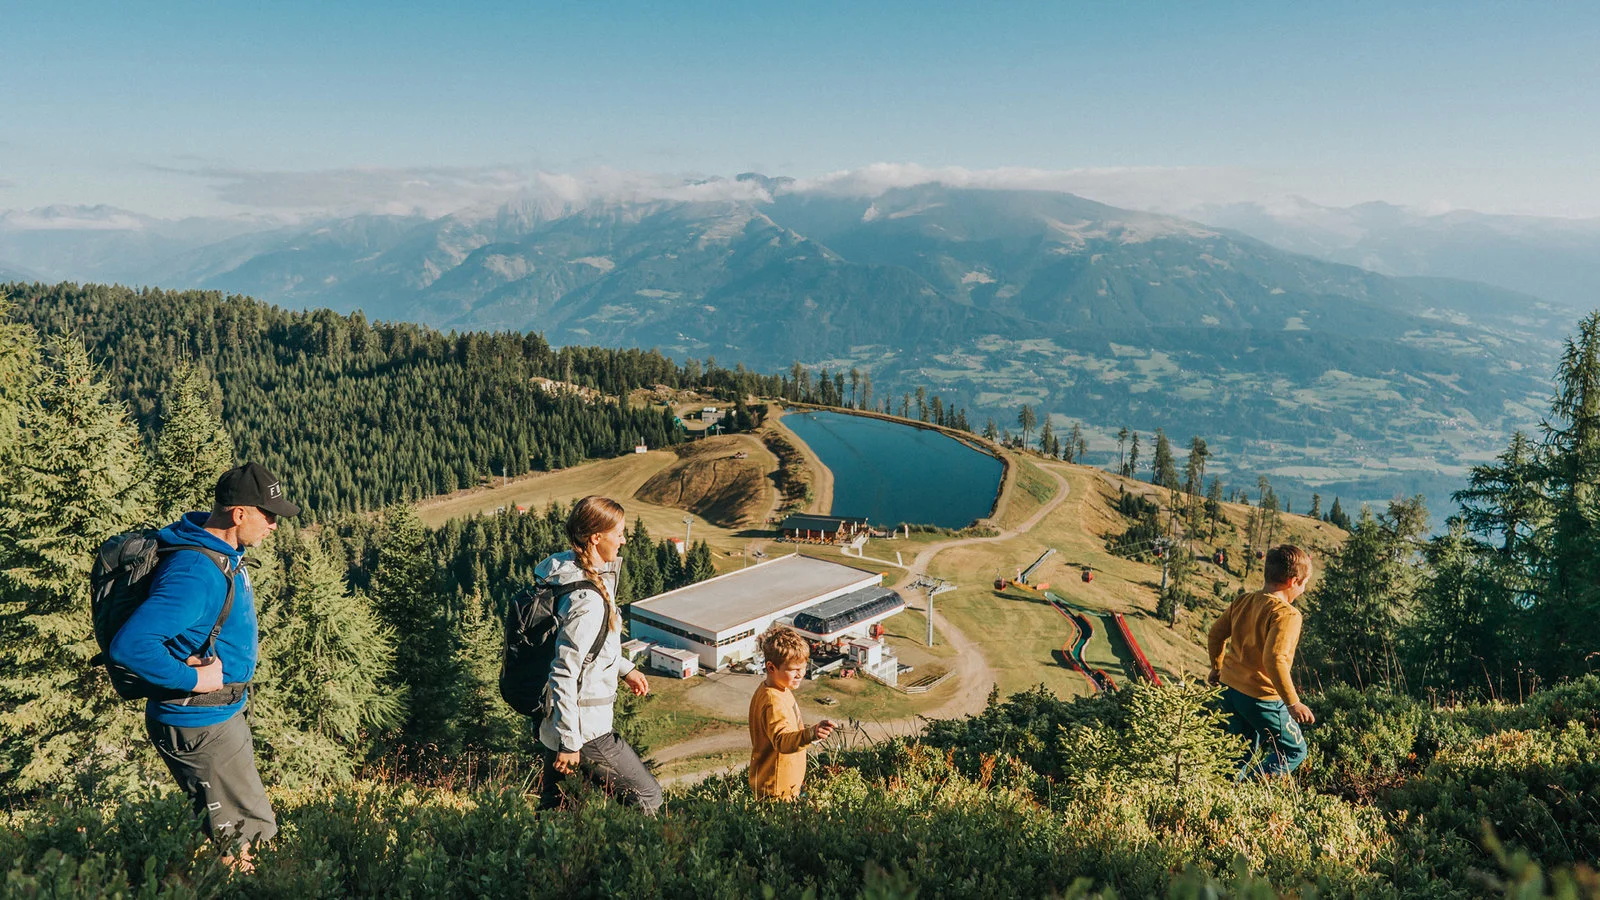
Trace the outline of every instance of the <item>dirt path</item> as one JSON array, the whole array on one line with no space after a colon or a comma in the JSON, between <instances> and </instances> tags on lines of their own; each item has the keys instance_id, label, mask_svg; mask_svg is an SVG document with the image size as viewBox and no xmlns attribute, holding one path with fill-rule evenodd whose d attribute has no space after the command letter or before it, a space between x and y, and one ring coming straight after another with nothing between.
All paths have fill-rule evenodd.
<instances>
[{"instance_id":1,"label":"dirt path","mask_svg":"<svg viewBox=\"0 0 1600 900\"><path fill-rule=\"evenodd\" d=\"M806 461L807 467L810 473L813 498L807 509L811 513L825 515L829 513L832 507L834 488L834 476L830 469L822 463L819 456L791 429L781 423L785 412L780 408L769 413L765 425L780 427L788 441L794 444Z\"/></svg>"},{"instance_id":2,"label":"dirt path","mask_svg":"<svg viewBox=\"0 0 1600 900\"><path fill-rule=\"evenodd\" d=\"M878 741L920 733L924 720L967 716L981 712L996 681L995 675L976 644L938 612L935 602L934 624L957 653L952 662L960 688L956 695L938 707L918 716L881 722L846 722L841 740L846 744ZM970 544L1003 541L1029 531L1067 499L1071 489L1065 478L1052 467L1042 467L1057 483L1057 494L1018 527L985 537L958 538L929 545L919 552L900 581L894 586L897 590L908 586L938 553L951 548ZM749 748L749 736L744 730L709 735L653 751L650 755L661 764L710 754L730 752ZM680 773L662 780L664 784L693 783L711 775L736 770L740 765L722 765L706 771Z\"/></svg>"}]
</instances>

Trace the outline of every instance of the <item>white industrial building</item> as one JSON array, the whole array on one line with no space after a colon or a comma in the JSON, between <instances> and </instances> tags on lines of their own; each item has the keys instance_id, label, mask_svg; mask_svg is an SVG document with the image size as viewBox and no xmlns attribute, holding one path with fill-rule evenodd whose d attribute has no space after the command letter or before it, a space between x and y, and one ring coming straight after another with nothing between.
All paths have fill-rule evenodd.
<instances>
[{"instance_id":1,"label":"white industrial building","mask_svg":"<svg viewBox=\"0 0 1600 900\"><path fill-rule=\"evenodd\" d=\"M633 603L628 608L631 637L659 646L693 651L699 655L701 668L710 672L757 655L756 638L776 621L792 619L797 629L812 638L832 640L847 635L864 634L871 625L905 609L903 598L881 586L883 575L795 554L754 565ZM809 618L800 615L819 607L826 614Z\"/></svg>"}]
</instances>

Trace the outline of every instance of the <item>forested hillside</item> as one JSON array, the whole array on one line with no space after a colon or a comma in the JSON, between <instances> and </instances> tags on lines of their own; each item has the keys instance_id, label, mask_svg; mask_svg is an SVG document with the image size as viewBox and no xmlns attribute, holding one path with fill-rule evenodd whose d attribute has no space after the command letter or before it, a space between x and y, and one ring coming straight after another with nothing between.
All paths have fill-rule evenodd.
<instances>
[{"instance_id":1,"label":"forested hillside","mask_svg":"<svg viewBox=\"0 0 1600 900\"><path fill-rule=\"evenodd\" d=\"M486 477L568 466L581 460L629 452L637 442L660 447L680 439L669 412L630 408L616 399L638 385L677 384L683 373L670 360L651 352L586 348L552 349L539 335L470 333L448 334L410 324L370 323L361 315L285 311L250 299L207 292L168 292L105 286L10 286L20 320L45 334L70 332L88 344L91 357L104 367L111 394L129 405L136 422L149 427L159 409L158 398L176 365L187 358L211 371L219 385L222 417L241 458L257 460L275 471L293 474L293 485L315 516L375 507L474 485ZM579 391L541 388L534 379L549 379L601 392L606 402L589 402Z\"/></svg>"}]
</instances>

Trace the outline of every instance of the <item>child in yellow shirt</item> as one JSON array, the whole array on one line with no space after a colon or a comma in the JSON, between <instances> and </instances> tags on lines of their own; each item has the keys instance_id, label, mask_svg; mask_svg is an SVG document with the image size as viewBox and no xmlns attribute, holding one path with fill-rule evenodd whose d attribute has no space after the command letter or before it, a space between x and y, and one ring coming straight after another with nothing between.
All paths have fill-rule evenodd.
<instances>
[{"instance_id":1,"label":"child in yellow shirt","mask_svg":"<svg viewBox=\"0 0 1600 900\"><path fill-rule=\"evenodd\" d=\"M793 690L804 678L810 652L808 644L796 631L784 626L773 626L757 640L765 662L766 678L753 695L749 709L749 723L752 751L748 774L750 785L757 798L796 800L804 779L808 745L827 738L836 726L826 718L810 728L804 726Z\"/></svg>"},{"instance_id":2,"label":"child in yellow shirt","mask_svg":"<svg viewBox=\"0 0 1600 900\"><path fill-rule=\"evenodd\" d=\"M1312 573L1312 559L1304 549L1284 543L1266 552L1263 590L1238 597L1210 628L1207 645L1211 662L1208 683L1224 685L1222 704L1229 717L1228 730L1252 742L1252 750L1239 772L1239 780L1286 774L1298 767L1309 752L1300 725L1315 722L1315 714L1301 701L1290 674L1301 632L1302 614L1293 604L1304 593ZM1266 760L1252 766L1248 758L1265 751Z\"/></svg>"}]
</instances>

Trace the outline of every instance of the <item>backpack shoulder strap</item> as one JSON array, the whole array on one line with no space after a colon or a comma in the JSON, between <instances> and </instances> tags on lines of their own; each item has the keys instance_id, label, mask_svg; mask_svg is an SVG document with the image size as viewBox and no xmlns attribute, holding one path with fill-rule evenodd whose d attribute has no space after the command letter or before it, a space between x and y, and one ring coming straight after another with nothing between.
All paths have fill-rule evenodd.
<instances>
[{"instance_id":1,"label":"backpack shoulder strap","mask_svg":"<svg viewBox=\"0 0 1600 900\"><path fill-rule=\"evenodd\" d=\"M584 579L555 586L557 600L580 589L586 589L600 591L590 580ZM603 623L588 654L585 659L585 664L596 659L603 648L608 632L609 623Z\"/></svg>"},{"instance_id":2,"label":"backpack shoulder strap","mask_svg":"<svg viewBox=\"0 0 1600 900\"><path fill-rule=\"evenodd\" d=\"M224 602L217 618L206 639L194 655L203 660L209 659L210 655L221 629L231 613L235 597L235 578L246 563L242 558L237 565L233 565L231 559L228 555L214 549L192 544L174 544L162 546L157 552L166 553L185 550L199 552L213 561L224 574L227 586Z\"/></svg>"}]
</instances>

